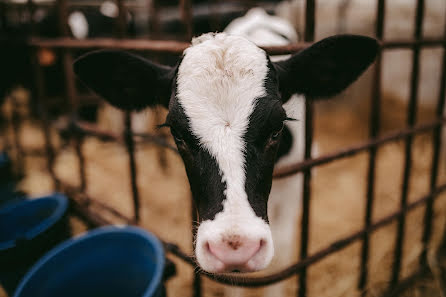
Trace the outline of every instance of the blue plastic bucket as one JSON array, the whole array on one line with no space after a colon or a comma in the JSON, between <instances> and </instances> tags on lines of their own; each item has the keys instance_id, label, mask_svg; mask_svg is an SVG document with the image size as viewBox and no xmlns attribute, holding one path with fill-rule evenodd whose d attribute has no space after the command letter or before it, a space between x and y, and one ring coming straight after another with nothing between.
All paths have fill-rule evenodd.
<instances>
[{"instance_id":1,"label":"blue plastic bucket","mask_svg":"<svg viewBox=\"0 0 446 297\"><path fill-rule=\"evenodd\" d=\"M54 195L12 203L0 208L0 283L9 294L11 294L25 273L43 254L62 241L69 237L69 229L66 216L68 207L68 201L67 197L61 194L54 194Z\"/></svg>"},{"instance_id":2,"label":"blue plastic bucket","mask_svg":"<svg viewBox=\"0 0 446 297\"><path fill-rule=\"evenodd\" d=\"M140 228L127 226L123 227L109 226L94 230L82 236L64 242L49 252L36 263L25 276L16 290L15 297L116 297L148 297L165 295L162 278L165 261L163 248L159 240L154 236Z\"/></svg>"}]
</instances>

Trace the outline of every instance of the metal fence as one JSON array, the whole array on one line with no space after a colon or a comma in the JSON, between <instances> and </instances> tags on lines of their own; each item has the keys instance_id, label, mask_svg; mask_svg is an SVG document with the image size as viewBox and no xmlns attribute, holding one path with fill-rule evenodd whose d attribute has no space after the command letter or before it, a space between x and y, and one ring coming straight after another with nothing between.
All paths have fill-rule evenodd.
<instances>
[{"instance_id":1,"label":"metal fence","mask_svg":"<svg viewBox=\"0 0 446 297\"><path fill-rule=\"evenodd\" d=\"M385 0L377 0L375 35L381 42L381 51L378 56L374 70L374 83L370 114L370 122L369 141L313 159L311 155L314 113L311 101L306 104L305 131L306 135L305 160L274 172L274 178L280 178L303 172L304 178L299 261L274 274L263 277L241 277L201 274L197 272L194 279L194 296L201 296L201 277L208 277L218 282L234 286L253 287L268 285L299 274L297 296L306 297L308 267L330 255L343 249L358 241L362 243L360 270L358 274L358 289L364 292L368 282L368 266L370 239L372 232L397 221L397 233L389 291L404 287L423 272L427 264L427 247L431 238L433 209L435 198L446 189L446 184L438 184L439 160L441 144L441 129L446 120L443 116L446 78L446 35L441 39L425 39L422 35L424 0L417 0L416 6L415 28L413 39L404 41L382 41L385 21ZM55 151L51 142L50 131L50 121L44 104L38 104L45 138L45 152L25 152L18 140L20 119L17 113L13 114L12 123L16 141L10 145L19 152L18 157L25 154L40 153L47 156L47 168L54 182L55 188L69 194L73 210L92 226L104 225L110 222L91 210L90 205L102 207L115 216L131 224L138 224L139 218L140 197L136 181L135 144L148 141L167 148L176 151L164 138L154 135L132 133L130 113L125 114L125 133L121 135L101 130L97 126L77 120L75 116L70 117L70 125L65 129L73 140L79 164L80 188L74 188L63 184L54 173ZM354 155L362 152L368 152L367 191L363 229L339 240L312 254L308 254L309 223L311 192L311 168ZM56 1L59 19L58 25L60 37L53 39L31 37L18 46L27 46L34 60L33 69L35 82L32 94L37 102L45 102L42 70L36 60L36 48L45 47L58 49L62 57L66 87L65 94L73 115L81 103L87 101L92 97L83 98L78 94L72 69L72 52L81 49L109 48L142 51L159 55L168 54L179 55L190 43L181 41L125 38L126 12L126 3L122 0L116 0L119 10L117 22L116 38L100 38L84 40L75 40L68 37L67 20L67 8L69 4L67 0ZM127 148L133 197L134 217L128 218L119 212L89 197L84 193L88 183L85 173L85 160L82 151L83 140L87 135L123 143ZM410 49L412 53L412 63L410 98L408 107L406 128L397 132L379 136L382 51L396 48ZM398 140L405 140L405 161L399 211L372 223L372 212L374 200L377 151L381 145ZM436 110L436 118L430 123L417 125L417 95L420 72L420 50L427 47L443 47L441 83ZM430 193L412 203L408 203L409 180L411 175L412 163L411 159L414 135L429 131L433 131L432 146L433 150L430 177ZM419 271L404 280L400 276L406 215L409 211L425 206L424 227L422 242L424 248L419 260ZM270 54L286 54L298 52L312 44L315 34L315 14L316 0L307 0L304 42L286 46L264 48ZM180 0L178 9L185 29L184 40L189 40L193 33L191 0ZM166 250L191 265L196 265L193 259L180 250L175 244L164 242ZM158 21L159 1L152 0L148 13L153 17L150 26L156 31ZM36 8L36 4L29 0L22 7L32 15ZM196 221L196 212L192 209L193 221ZM254 5L253 1L245 1L247 6ZM17 158L19 166L24 159ZM4 12L8 7L3 3Z\"/></svg>"}]
</instances>

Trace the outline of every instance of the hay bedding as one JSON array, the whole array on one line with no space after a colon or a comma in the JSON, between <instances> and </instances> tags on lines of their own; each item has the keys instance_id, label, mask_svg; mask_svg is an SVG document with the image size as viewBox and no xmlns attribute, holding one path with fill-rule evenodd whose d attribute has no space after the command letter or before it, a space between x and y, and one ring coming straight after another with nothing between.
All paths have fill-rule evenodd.
<instances>
[{"instance_id":1,"label":"hay bedding","mask_svg":"<svg viewBox=\"0 0 446 297\"><path fill-rule=\"evenodd\" d=\"M367 153L362 153L353 157L334 162L317 168L313 175L310 223L310 254L355 231L362 229L365 206L366 177L368 158ZM142 201L142 225L168 241L177 242L182 249L191 252L190 194L184 168L178 156L171 152L167 152L168 170L163 173L157 160L157 148L146 145L138 148L136 156L138 167L138 184ZM88 137L83 147L87 166L87 194L117 209L128 216L132 215L132 208L127 155L124 147L111 143L104 143ZM316 105L315 137L321 154L367 140L368 129L366 111L368 107L352 112L348 104L337 104L326 102ZM308 271L308 296L359 296L356 287L360 261L361 244L358 242L310 267ZM385 144L379 149L376 176L376 195L373 212L373 221L377 220L393 212L398 208L404 161L404 141ZM373 296L386 286L390 276L396 227L395 223L372 233L369 268L369 295ZM428 192L431 155L431 133L416 136L414 143L412 176L410 184L409 201L413 201ZM420 240L423 228L424 206L410 213L407 220L402 275L407 276L416 269L421 248ZM26 176L19 186L31 195L41 195L52 190L51 180L47 173L45 160L40 157L26 157ZM64 182L74 185L79 184L77 161L73 148L67 148L59 154L56 161L56 173ZM177 276L168 283L169 296L192 296L191 282L193 269L174 258L178 271ZM434 230L431 247L439 245L445 223L446 200L444 195L435 201ZM22 143L28 148L43 145L42 135L36 132L36 126L29 122L22 127ZM204 296L224 296L223 286L206 279L203 285ZM390 117L384 117L382 131L402 126L397 117L396 122ZM287 296L294 296L297 281L295 276L287 281ZM258 296L261 289L246 289L247 295ZM86 228L77 221L73 222L77 234ZM440 184L446 181L445 166L441 166ZM290 264L296 261L290 258Z\"/></svg>"}]
</instances>

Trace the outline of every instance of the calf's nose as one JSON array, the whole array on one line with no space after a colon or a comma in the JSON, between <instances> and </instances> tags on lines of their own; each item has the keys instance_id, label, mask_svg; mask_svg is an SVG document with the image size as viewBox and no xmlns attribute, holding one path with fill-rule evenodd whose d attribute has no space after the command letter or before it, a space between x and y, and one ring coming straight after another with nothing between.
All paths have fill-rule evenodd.
<instances>
[{"instance_id":1,"label":"calf's nose","mask_svg":"<svg viewBox=\"0 0 446 297\"><path fill-rule=\"evenodd\" d=\"M259 239L249 238L245 238L238 236L228 236L217 242L211 241L208 242L208 248L210 253L215 256L218 260L222 262L224 266L222 269L223 271L227 272L235 270L242 271L250 271L247 265L250 259L251 259L258 253L262 246L263 240Z\"/></svg>"}]
</instances>

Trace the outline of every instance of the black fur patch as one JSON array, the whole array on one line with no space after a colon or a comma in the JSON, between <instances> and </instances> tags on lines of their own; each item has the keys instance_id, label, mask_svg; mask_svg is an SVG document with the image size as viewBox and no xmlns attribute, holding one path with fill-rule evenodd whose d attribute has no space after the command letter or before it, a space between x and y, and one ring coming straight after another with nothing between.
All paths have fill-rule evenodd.
<instances>
[{"instance_id":1,"label":"black fur patch","mask_svg":"<svg viewBox=\"0 0 446 297\"><path fill-rule=\"evenodd\" d=\"M226 198L224 192L226 188L226 184L222 182L222 178L218 164L208 151L199 146L199 140L192 134L189 121L181 105L174 96L171 101L169 114L167 119L167 123L171 128L171 132L175 139L179 151L184 163L194 200L198 210L199 216L199 221L210 220L214 219L216 214L223 210L223 200Z\"/></svg>"},{"instance_id":2,"label":"black fur patch","mask_svg":"<svg viewBox=\"0 0 446 297\"><path fill-rule=\"evenodd\" d=\"M284 122L286 114L279 96L275 70L270 63L268 74L265 82L266 96L258 99L254 110L250 117L249 126L244 138L246 143L246 157L245 161L246 177L245 189L248 197L248 200L256 215L267 221L267 204L272 182L272 175L281 137L285 131ZM273 137L278 131L279 133L277 138ZM287 147L283 147L283 154Z\"/></svg>"}]
</instances>

